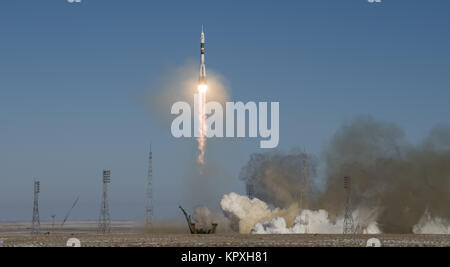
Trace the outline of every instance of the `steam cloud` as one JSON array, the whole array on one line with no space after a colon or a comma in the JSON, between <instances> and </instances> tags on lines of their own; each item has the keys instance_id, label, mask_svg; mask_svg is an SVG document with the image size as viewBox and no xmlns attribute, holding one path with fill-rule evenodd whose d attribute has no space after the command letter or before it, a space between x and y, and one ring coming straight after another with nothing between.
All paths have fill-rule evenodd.
<instances>
[{"instance_id":1,"label":"steam cloud","mask_svg":"<svg viewBox=\"0 0 450 267\"><path fill-rule=\"evenodd\" d=\"M254 196L265 201L277 207L286 208L294 203L298 203L301 196L300 194L305 186L305 177L315 177L317 174L317 158L298 151L294 151L289 154L284 154L280 152L270 152L262 154L252 154L247 165L242 168L240 175L240 179L244 181L253 192Z\"/></svg>"},{"instance_id":2,"label":"steam cloud","mask_svg":"<svg viewBox=\"0 0 450 267\"><path fill-rule=\"evenodd\" d=\"M382 231L388 233L411 233L424 215L428 214L433 218L437 217L446 219L450 219L450 210L447 205L450 201L450 129L443 126L435 127L423 142L417 145L408 144L402 130L395 125L375 121L370 117L361 117L350 124L342 127L332 139L329 149L325 152L327 185L318 203L335 216L342 212L344 205L344 196L342 188L342 176L352 176L352 196L355 207L378 207L380 211L377 221Z\"/></svg>"},{"instance_id":3,"label":"steam cloud","mask_svg":"<svg viewBox=\"0 0 450 267\"><path fill-rule=\"evenodd\" d=\"M293 203L289 208L283 209L278 208L272 209L264 202L257 198L249 199L248 197L239 195L235 193L224 195L221 202L221 206L225 214L230 221L230 225L233 230L241 233L270 234L303 233L342 233L343 225L343 219L341 218L336 222L332 222L329 218L327 211L323 210L313 211L304 208L299 215L300 210L297 203ZM354 217L358 218L359 224L363 233L375 234L380 232L373 218L373 213L362 210L353 212Z\"/></svg>"},{"instance_id":4,"label":"steam cloud","mask_svg":"<svg viewBox=\"0 0 450 267\"><path fill-rule=\"evenodd\" d=\"M261 223L257 223L252 230L252 233L259 234L288 234L299 233L322 234L341 234L343 229L343 224L344 220L341 218L334 223L330 221L327 211L323 210L314 211L308 210L303 210L294 220L294 224L291 228L287 227L285 219L281 217L274 218L269 222ZM378 234L380 231L375 221L366 221L363 227L360 223L361 233L368 234ZM358 211L354 211L353 217L359 217Z\"/></svg>"},{"instance_id":5,"label":"steam cloud","mask_svg":"<svg viewBox=\"0 0 450 267\"><path fill-rule=\"evenodd\" d=\"M214 223L218 224L217 229L217 231L222 232L226 232L231 230L230 226L230 222L223 214L219 213L215 213L211 212L207 206L197 206L194 210L194 214L192 215L192 219L195 223L197 228L200 229L209 229L211 228L211 224Z\"/></svg>"},{"instance_id":6,"label":"steam cloud","mask_svg":"<svg viewBox=\"0 0 450 267\"><path fill-rule=\"evenodd\" d=\"M289 208L285 209L276 208L271 210L266 203L256 198L250 200L248 197L239 195L235 193L230 193L223 196L220 205L225 214L230 221L230 225L233 230L242 233L250 233L253 227L257 223L266 221L276 217L282 217L287 219L287 221L292 221L299 212L299 206L294 202Z\"/></svg>"}]
</instances>

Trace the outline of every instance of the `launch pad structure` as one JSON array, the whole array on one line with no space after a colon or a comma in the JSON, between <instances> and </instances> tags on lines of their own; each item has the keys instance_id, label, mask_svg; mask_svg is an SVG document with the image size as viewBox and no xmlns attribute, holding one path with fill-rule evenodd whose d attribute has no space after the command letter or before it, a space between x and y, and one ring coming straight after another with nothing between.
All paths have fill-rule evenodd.
<instances>
[{"instance_id":1,"label":"launch pad structure","mask_svg":"<svg viewBox=\"0 0 450 267\"><path fill-rule=\"evenodd\" d=\"M188 224L189 229L191 234L214 234L216 233L216 229L218 225L217 223L213 223L211 224L211 228L207 229L202 228L198 228L194 222L192 220L190 215L183 209L181 205L179 205L180 210L182 211L185 217Z\"/></svg>"}]
</instances>

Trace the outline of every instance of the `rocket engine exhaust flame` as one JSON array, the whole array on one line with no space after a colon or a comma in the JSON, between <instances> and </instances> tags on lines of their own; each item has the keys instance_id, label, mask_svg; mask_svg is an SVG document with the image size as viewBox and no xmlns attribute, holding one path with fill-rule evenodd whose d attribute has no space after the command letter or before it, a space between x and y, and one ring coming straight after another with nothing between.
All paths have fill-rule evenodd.
<instances>
[{"instance_id":1,"label":"rocket engine exhaust flame","mask_svg":"<svg viewBox=\"0 0 450 267\"><path fill-rule=\"evenodd\" d=\"M198 145L198 149L200 152L197 159L198 163L203 164L205 163L204 156L205 156L206 136L206 129L207 131L206 124L206 95L207 85L199 85L198 88L199 96L200 100L198 104L199 105L198 110L199 110L198 119L200 123L199 124L199 131L200 135L197 139Z\"/></svg>"},{"instance_id":2,"label":"rocket engine exhaust flame","mask_svg":"<svg viewBox=\"0 0 450 267\"><path fill-rule=\"evenodd\" d=\"M197 138L198 146L200 153L197 160L199 164L203 165L205 162L204 158L205 154L206 138L206 130L207 132L206 123L206 92L208 88L206 81L205 53L205 36L202 24L201 41L201 50L200 67L199 80L198 91L200 98L198 110L199 110L198 118L199 122L199 137Z\"/></svg>"}]
</instances>

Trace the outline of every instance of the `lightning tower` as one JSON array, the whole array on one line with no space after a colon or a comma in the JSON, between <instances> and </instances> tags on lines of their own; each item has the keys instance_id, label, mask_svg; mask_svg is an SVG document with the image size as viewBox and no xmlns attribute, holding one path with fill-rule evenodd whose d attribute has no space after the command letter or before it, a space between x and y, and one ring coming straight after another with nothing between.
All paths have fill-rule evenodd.
<instances>
[{"instance_id":1,"label":"lightning tower","mask_svg":"<svg viewBox=\"0 0 450 267\"><path fill-rule=\"evenodd\" d=\"M103 192L102 199L101 208L98 226L98 232L101 233L110 233L111 231L111 222L109 209L108 192L108 184L110 184L111 180L110 176L112 171L108 170L103 170Z\"/></svg>"},{"instance_id":2,"label":"lightning tower","mask_svg":"<svg viewBox=\"0 0 450 267\"><path fill-rule=\"evenodd\" d=\"M147 194L146 213L146 223L147 225L151 225L153 218L153 198L152 181L153 177L152 176L152 149L150 145L149 159L148 166L147 185Z\"/></svg>"},{"instance_id":3,"label":"lightning tower","mask_svg":"<svg viewBox=\"0 0 450 267\"><path fill-rule=\"evenodd\" d=\"M345 207L344 220L343 233L346 234L351 234L355 232L354 222L353 220L351 204L351 178L347 176L345 177L344 178L344 188L346 192L346 202Z\"/></svg>"},{"instance_id":4,"label":"lightning tower","mask_svg":"<svg viewBox=\"0 0 450 267\"><path fill-rule=\"evenodd\" d=\"M32 226L32 232L30 233L37 235L40 233L40 223L38 202L39 198L40 188L40 181L34 181L34 205L33 209Z\"/></svg>"}]
</instances>

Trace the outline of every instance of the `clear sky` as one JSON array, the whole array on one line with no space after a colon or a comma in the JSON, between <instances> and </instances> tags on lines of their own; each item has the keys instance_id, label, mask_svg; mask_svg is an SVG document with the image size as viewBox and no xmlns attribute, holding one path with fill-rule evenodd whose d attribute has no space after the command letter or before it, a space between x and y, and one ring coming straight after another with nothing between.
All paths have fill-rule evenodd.
<instances>
[{"instance_id":1,"label":"clear sky","mask_svg":"<svg viewBox=\"0 0 450 267\"><path fill-rule=\"evenodd\" d=\"M177 204L186 202L184 177L192 163L185 154L195 153L195 143L191 140L179 140L172 137L169 128L161 126L149 112L139 104L135 96L148 90L154 79L163 74L165 66L180 66L189 58L197 60L199 55L199 37L201 24L205 24L207 43L207 68L223 75L230 84L234 101L280 101L280 150L288 151L295 146L318 155L340 125L360 115L371 115L376 119L396 123L404 129L411 142L418 142L436 123L450 124L450 2L446 0L384 0L377 4L370 4L367 0L211 1L84 0L80 3L69 3L65 0L1 0L0 5L0 220L31 220L33 179L41 179L41 220L48 220L53 213L61 219L79 194L81 199L73 213L73 219L97 219L99 212L102 168L112 169L111 200L112 219L141 219L144 215L146 174L148 146L152 141L154 156L154 176L155 214L158 219L179 216ZM215 193L219 196L230 191L244 192L244 186L238 179L239 172L251 153L260 151L256 140L234 140L232 146L221 146L219 140L216 150L211 152L228 179Z\"/></svg>"}]
</instances>

